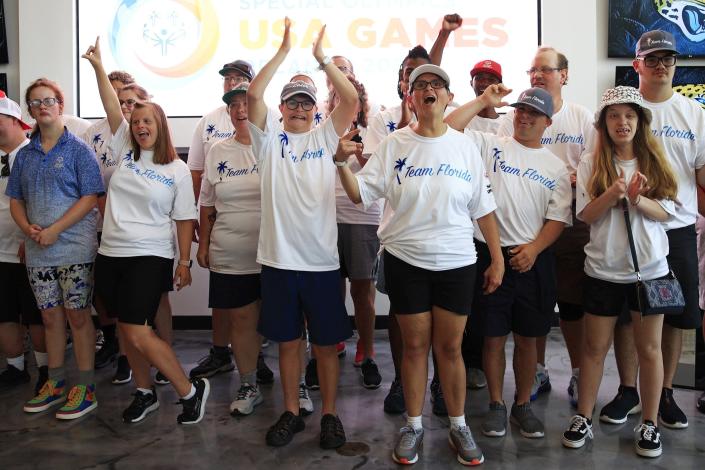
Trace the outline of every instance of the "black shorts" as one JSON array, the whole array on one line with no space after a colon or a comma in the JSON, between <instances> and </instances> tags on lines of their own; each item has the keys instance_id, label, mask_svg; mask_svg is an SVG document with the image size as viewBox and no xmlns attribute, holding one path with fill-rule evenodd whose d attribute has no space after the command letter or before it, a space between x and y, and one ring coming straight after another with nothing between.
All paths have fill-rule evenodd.
<instances>
[{"instance_id":1,"label":"black shorts","mask_svg":"<svg viewBox=\"0 0 705 470\"><path fill-rule=\"evenodd\" d=\"M241 275L231 274L226 274L210 271L209 280L209 308L224 309L231 309L243 307L261 299L260 274L245 274Z\"/></svg>"},{"instance_id":2,"label":"black shorts","mask_svg":"<svg viewBox=\"0 0 705 470\"><path fill-rule=\"evenodd\" d=\"M476 264L440 271L433 271L413 266L392 255L385 249L384 256L384 276L390 301L397 314L412 314L430 311L433 305L460 315L469 315L472 306L476 269Z\"/></svg>"},{"instance_id":3,"label":"black shorts","mask_svg":"<svg viewBox=\"0 0 705 470\"><path fill-rule=\"evenodd\" d=\"M556 295L555 258L553 253L549 248L538 255L531 270L524 273L516 272L509 264L510 256L504 248L505 272L501 285L493 293L486 295L482 293L483 277L478 275L475 286L475 307L482 318L484 336L495 337L505 336L512 332L525 337L544 337L550 330L554 313ZM482 273L491 265L491 256L486 244L475 240L478 255L477 270Z\"/></svg>"},{"instance_id":4,"label":"black shorts","mask_svg":"<svg viewBox=\"0 0 705 470\"><path fill-rule=\"evenodd\" d=\"M640 311L636 290L636 283L616 283L591 277L586 275L586 280L583 291L584 298L583 303L583 310L587 313L598 316L613 317L619 317L623 315L629 315L630 311Z\"/></svg>"},{"instance_id":5,"label":"black shorts","mask_svg":"<svg viewBox=\"0 0 705 470\"><path fill-rule=\"evenodd\" d=\"M0 299L2 299L2 306L0 309L0 323L10 322L13 323L21 323L25 325L42 325L42 318L40 310L38 309L36 299L30 285L25 265L17 263L0 262Z\"/></svg>"},{"instance_id":6,"label":"black shorts","mask_svg":"<svg viewBox=\"0 0 705 470\"><path fill-rule=\"evenodd\" d=\"M173 260L154 256L122 257L110 257L98 254L95 263L95 277L96 287L108 310L123 323L142 325L153 325L166 280L173 281Z\"/></svg>"},{"instance_id":7,"label":"black shorts","mask_svg":"<svg viewBox=\"0 0 705 470\"><path fill-rule=\"evenodd\" d=\"M681 228L668 230L666 233L669 241L669 254L667 258L670 267L681 285L686 304L683 313L679 315L665 315L664 322L672 327L682 329L699 329L702 323L703 313L699 306L699 280L697 250L697 238L694 224Z\"/></svg>"}]
</instances>

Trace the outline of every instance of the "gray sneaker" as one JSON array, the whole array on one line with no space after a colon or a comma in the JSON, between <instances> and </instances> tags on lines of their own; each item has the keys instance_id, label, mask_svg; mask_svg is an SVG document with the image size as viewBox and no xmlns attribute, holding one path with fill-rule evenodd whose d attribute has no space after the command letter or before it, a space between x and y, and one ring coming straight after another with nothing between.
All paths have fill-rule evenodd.
<instances>
[{"instance_id":1,"label":"gray sneaker","mask_svg":"<svg viewBox=\"0 0 705 470\"><path fill-rule=\"evenodd\" d=\"M513 404L511 410L511 421L519 426L521 434L525 437L530 438L541 438L545 435L543 423L534 415L529 402L522 405Z\"/></svg>"},{"instance_id":2,"label":"gray sneaker","mask_svg":"<svg viewBox=\"0 0 705 470\"><path fill-rule=\"evenodd\" d=\"M457 453L457 460L462 464L468 466L473 466L482 464L484 461L484 457L482 452L475 442L469 427L467 425L460 428L452 428L449 434L449 441L451 445Z\"/></svg>"},{"instance_id":3,"label":"gray sneaker","mask_svg":"<svg viewBox=\"0 0 705 470\"><path fill-rule=\"evenodd\" d=\"M393 460L397 463L409 465L417 462L419 450L422 445L424 433L424 429L416 430L409 426L403 426L399 432L399 436L392 455Z\"/></svg>"},{"instance_id":4,"label":"gray sneaker","mask_svg":"<svg viewBox=\"0 0 705 470\"><path fill-rule=\"evenodd\" d=\"M485 375L483 371L479 369L475 368L468 368L466 376L466 385L468 389L480 389L486 387L487 384Z\"/></svg>"},{"instance_id":5,"label":"gray sneaker","mask_svg":"<svg viewBox=\"0 0 705 470\"><path fill-rule=\"evenodd\" d=\"M489 403L489 410L485 417L481 427L482 432L485 436L492 437L501 437L506 434L507 412L505 404L496 402Z\"/></svg>"}]
</instances>

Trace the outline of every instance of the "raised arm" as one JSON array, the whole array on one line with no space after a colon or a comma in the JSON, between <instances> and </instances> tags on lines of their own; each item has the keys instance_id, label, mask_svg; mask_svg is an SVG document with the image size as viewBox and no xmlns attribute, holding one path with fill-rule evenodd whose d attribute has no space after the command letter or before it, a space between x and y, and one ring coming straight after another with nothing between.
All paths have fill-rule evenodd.
<instances>
[{"instance_id":1,"label":"raised arm","mask_svg":"<svg viewBox=\"0 0 705 470\"><path fill-rule=\"evenodd\" d=\"M263 131L266 123L267 108L264 99L264 93L274 75L287 56L291 48L290 35L291 20L285 16L284 23L284 33L281 45L273 57L261 70L250 83L247 93L248 109L248 120L257 127Z\"/></svg>"},{"instance_id":2,"label":"raised arm","mask_svg":"<svg viewBox=\"0 0 705 470\"><path fill-rule=\"evenodd\" d=\"M495 84L487 87L482 95L469 102L462 105L449 114L444 120L450 127L461 132L476 115L483 109L490 106L495 107L508 106L507 102L501 100L513 90L507 88L502 84Z\"/></svg>"},{"instance_id":3,"label":"raised arm","mask_svg":"<svg viewBox=\"0 0 705 470\"><path fill-rule=\"evenodd\" d=\"M462 24L462 17L457 14L446 14L444 17L440 31L429 53L429 55L433 64L440 66L445 46L451 32L459 28Z\"/></svg>"},{"instance_id":4,"label":"raised arm","mask_svg":"<svg viewBox=\"0 0 705 470\"><path fill-rule=\"evenodd\" d=\"M317 38L313 46L313 54L315 59L322 67L340 100L338 105L332 111L329 116L332 121L337 134L342 136L350 126L356 114L358 101L358 95L356 89L344 74L328 58L327 65L322 65L326 57L322 49L322 45L325 35L325 24L321 29Z\"/></svg>"},{"instance_id":5,"label":"raised arm","mask_svg":"<svg viewBox=\"0 0 705 470\"><path fill-rule=\"evenodd\" d=\"M87 59L93 67L95 73L100 96L110 127L112 135L116 133L124 118L118 97L109 80L102 63L98 36L94 45L90 46L82 58Z\"/></svg>"}]
</instances>

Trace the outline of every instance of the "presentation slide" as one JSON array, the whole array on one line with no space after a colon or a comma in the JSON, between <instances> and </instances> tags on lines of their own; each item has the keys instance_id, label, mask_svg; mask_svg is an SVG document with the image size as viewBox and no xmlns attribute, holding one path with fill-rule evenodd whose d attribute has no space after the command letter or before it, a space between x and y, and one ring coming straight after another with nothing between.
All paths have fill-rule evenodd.
<instances>
[{"instance_id":1,"label":"presentation slide","mask_svg":"<svg viewBox=\"0 0 705 470\"><path fill-rule=\"evenodd\" d=\"M430 50L441 28L444 14L457 13L463 18L462 26L451 34L444 51L442 67L448 71L456 101L462 103L474 97L470 84L469 71L476 62L489 58L502 64L505 84L514 90L510 100L530 85L526 73L538 43L538 2L530 0L422 0L78 0L78 50L80 55L100 36L102 55L106 70L124 70L134 75L171 117L201 116L217 106L222 98L222 81L218 72L225 63L238 59L248 60L257 72L271 58L281 43L284 16L292 19L292 49L267 90L266 99L270 106L278 105L281 87L297 72L306 72L316 80L320 101L327 97L324 74L317 69L311 46L323 24L327 25L324 49L329 56L342 55L352 60L356 77L366 86L371 103L390 107L398 104L397 81L399 65L409 49L419 44ZM92 69L85 59L79 61L79 113L82 118L104 116Z\"/></svg>"}]
</instances>

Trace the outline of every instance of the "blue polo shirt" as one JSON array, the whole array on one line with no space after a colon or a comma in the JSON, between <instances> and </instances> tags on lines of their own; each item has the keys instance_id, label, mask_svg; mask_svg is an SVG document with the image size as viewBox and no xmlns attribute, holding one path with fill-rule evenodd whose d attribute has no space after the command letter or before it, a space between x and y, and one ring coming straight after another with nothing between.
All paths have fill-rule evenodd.
<instances>
[{"instance_id":1,"label":"blue polo shirt","mask_svg":"<svg viewBox=\"0 0 705 470\"><path fill-rule=\"evenodd\" d=\"M39 131L32 137L30 143L19 151L11 171L5 195L15 199L24 201L29 222L45 228L51 225L65 214L81 197L94 194L100 195L105 192L98 164L92 151L83 141L65 129L55 146L46 154L42 148ZM93 208L84 218L61 233L55 243L47 247L42 247L27 237L26 244L26 264L30 267L45 267L89 263L93 262L97 251L97 208Z\"/></svg>"}]
</instances>

